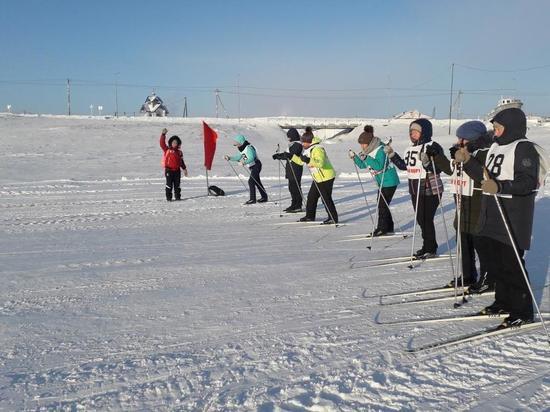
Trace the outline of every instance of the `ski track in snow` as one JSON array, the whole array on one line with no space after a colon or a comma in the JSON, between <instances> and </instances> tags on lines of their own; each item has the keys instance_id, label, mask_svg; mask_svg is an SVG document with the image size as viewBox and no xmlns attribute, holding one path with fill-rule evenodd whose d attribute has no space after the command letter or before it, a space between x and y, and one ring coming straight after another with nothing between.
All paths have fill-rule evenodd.
<instances>
[{"instance_id":1,"label":"ski track in snow","mask_svg":"<svg viewBox=\"0 0 550 412\"><path fill-rule=\"evenodd\" d=\"M182 202L164 202L155 122L103 123L91 120L0 117L1 127L16 136L34 130L43 149L28 153L23 144L10 141L2 157L30 163L12 164L0 184L0 273L4 282L0 292L0 410L239 410L277 411L438 410L492 410L515 409L541 411L550 409L550 348L540 331L413 355L403 352L410 339L419 344L493 324L496 320L428 325L376 325L373 318L380 309L385 320L470 312L491 302L485 297L475 297L464 308L452 309L445 303L380 307L376 295L446 283L451 278L449 261L431 262L413 270L402 266L350 269L350 263L410 254L411 239L376 239L346 243L334 242L371 230L370 219L357 181L352 177L340 177L333 193L341 219L353 225L305 230L299 225L276 225L297 220L302 214L278 216L290 200L284 186L282 203L242 206L248 195L230 170L220 171L210 180L231 195L218 198L205 196L205 182L201 179L182 179ZM265 182L272 201L279 202L277 165L266 156L282 134L272 123L249 124L223 123L218 127L228 133L243 130L263 154ZM184 150L190 169L201 170L200 122L184 122L176 127L187 130ZM411 231L413 223L406 185L400 185L391 206L404 231ZM79 155L91 163L90 170L78 170L70 181L57 171L68 167ZM329 154L340 171L353 171L345 157L348 146L338 155L336 146L328 145ZM132 155L127 144L143 134L150 140L135 148L141 161L126 170ZM16 177L17 168L44 170L44 174ZM70 150L78 137L83 140L84 154ZM218 153L233 151L229 142L218 141ZM530 256L544 266L547 255L534 253ZM368 199L373 202L377 192L366 182ZM394 136L402 132L403 125L394 126ZM325 211L318 207L318 220L324 219ZM541 301L547 311L548 290ZM441 221L437 219L439 237L443 236ZM57 136L51 147L42 142ZM445 197L444 204L451 211L450 198ZM311 181L305 179L303 188L306 192ZM103 168L105 174L93 178Z\"/></svg>"}]
</instances>

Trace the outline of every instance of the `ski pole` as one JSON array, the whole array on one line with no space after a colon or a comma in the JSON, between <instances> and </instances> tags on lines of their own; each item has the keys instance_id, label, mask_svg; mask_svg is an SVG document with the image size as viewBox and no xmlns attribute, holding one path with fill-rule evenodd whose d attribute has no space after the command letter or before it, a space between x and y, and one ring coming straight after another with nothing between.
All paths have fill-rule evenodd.
<instances>
[{"instance_id":1,"label":"ski pole","mask_svg":"<svg viewBox=\"0 0 550 412\"><path fill-rule=\"evenodd\" d=\"M297 178L293 167L292 166L292 160L287 160L287 162L289 162L290 169L292 173L294 180L295 181L300 193L301 197L301 202L300 207L304 206L303 205L303 201L304 197L301 187L301 185Z\"/></svg>"},{"instance_id":2,"label":"ski pole","mask_svg":"<svg viewBox=\"0 0 550 412\"><path fill-rule=\"evenodd\" d=\"M456 196L457 231L457 269L454 273L454 293L455 299L454 308L457 308L468 302L465 296L464 282L463 263L462 237L461 233L462 227L462 183L458 184L459 188L457 191L457 183L460 177L460 182L462 182L463 171L462 167L463 163L455 163L456 176L457 176L456 180L453 184L455 188ZM462 299L460 304L458 301L458 286L459 282L462 288Z\"/></svg>"},{"instance_id":3,"label":"ski pole","mask_svg":"<svg viewBox=\"0 0 550 412\"><path fill-rule=\"evenodd\" d=\"M370 218L373 225L373 229L371 233L371 236L374 229L375 223L372 214L368 200L364 188L363 183L360 177L359 171L357 165L353 162L357 176L362 192L367 208L368 213Z\"/></svg>"},{"instance_id":4,"label":"ski pole","mask_svg":"<svg viewBox=\"0 0 550 412\"><path fill-rule=\"evenodd\" d=\"M410 262L409 269L413 269L414 267L413 260L414 252L414 248L416 236L416 229L418 217L419 198L420 196L421 177L419 175L418 181L415 206L415 214L413 228L413 237L412 241L411 248Z\"/></svg>"},{"instance_id":5,"label":"ski pole","mask_svg":"<svg viewBox=\"0 0 550 412\"><path fill-rule=\"evenodd\" d=\"M507 220L497 195L493 193L493 197L497 205L500 214L505 226L508 235L516 256L518 263L521 268L524 278L533 301L533 304L535 307L540 319L548 340L549 345L550 343L550 335L537 302L532 288L530 284L529 279L524 266L522 262L514 239L510 229L509 224ZM486 180L490 179L489 173L486 167L483 167L483 173Z\"/></svg>"},{"instance_id":6,"label":"ski pole","mask_svg":"<svg viewBox=\"0 0 550 412\"><path fill-rule=\"evenodd\" d=\"M237 177L241 183L245 190L249 190L248 189L245 185L240 176L235 169L231 163L227 158L226 160L230 166L234 173Z\"/></svg>"},{"instance_id":7,"label":"ski pole","mask_svg":"<svg viewBox=\"0 0 550 412\"><path fill-rule=\"evenodd\" d=\"M453 262L451 248L450 248L448 232L446 222L445 216L445 212L442 203L442 196L440 193L439 186L436 180L436 187L437 195L439 199L439 206L440 214L442 218L444 229L446 237L446 243L448 248L451 267L453 278L455 275L454 265ZM435 162L432 156L431 161L434 176L438 176L436 174Z\"/></svg>"},{"instance_id":8,"label":"ski pole","mask_svg":"<svg viewBox=\"0 0 550 412\"><path fill-rule=\"evenodd\" d=\"M281 163L279 159L278 166L278 174L279 194L279 209L280 217L282 217L282 196L281 177ZM276 153L278 154L280 150L280 146L278 143L277 146Z\"/></svg>"}]
</instances>

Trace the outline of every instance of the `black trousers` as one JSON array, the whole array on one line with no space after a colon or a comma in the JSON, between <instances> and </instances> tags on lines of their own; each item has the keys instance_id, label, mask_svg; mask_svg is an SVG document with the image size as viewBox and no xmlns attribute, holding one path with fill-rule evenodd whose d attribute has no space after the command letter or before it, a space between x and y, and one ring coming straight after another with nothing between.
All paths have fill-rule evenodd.
<instances>
[{"instance_id":1,"label":"black trousers","mask_svg":"<svg viewBox=\"0 0 550 412\"><path fill-rule=\"evenodd\" d=\"M166 194L166 200L172 200L172 191L174 191L176 200L181 200L181 190L180 186L181 176L181 169L176 170L178 171L165 168L166 186L165 190Z\"/></svg>"},{"instance_id":2,"label":"black trousers","mask_svg":"<svg viewBox=\"0 0 550 412\"><path fill-rule=\"evenodd\" d=\"M378 201L378 219L377 228L385 232L394 232L394 224L389 206L394 195L396 190L397 186L392 186L390 187L383 187L381 190L381 195Z\"/></svg>"},{"instance_id":3,"label":"black trousers","mask_svg":"<svg viewBox=\"0 0 550 412\"><path fill-rule=\"evenodd\" d=\"M521 267L512 246L487 237L483 237L482 241L487 243L490 253L489 266L489 270L494 276L496 281L495 296L495 302L510 313L511 317L520 317L526 319L533 317L533 304L531 295L521 269L522 266L525 267L524 254L524 250L518 250L521 260Z\"/></svg>"},{"instance_id":4,"label":"black trousers","mask_svg":"<svg viewBox=\"0 0 550 412\"><path fill-rule=\"evenodd\" d=\"M290 208L294 209L295 208L301 208L303 203L302 195L300 190L301 180L301 175L297 176L292 175L288 179L288 187L291 197L291 203Z\"/></svg>"},{"instance_id":5,"label":"black trousers","mask_svg":"<svg viewBox=\"0 0 550 412\"><path fill-rule=\"evenodd\" d=\"M306 217L314 220L316 216L316 209L319 198L321 197L329 218L332 218L336 222L338 222L338 216L332 197L332 190L335 179L317 183L313 180L307 196L306 209Z\"/></svg>"},{"instance_id":6,"label":"black trousers","mask_svg":"<svg viewBox=\"0 0 550 412\"><path fill-rule=\"evenodd\" d=\"M464 232L460 232L461 250L461 254L462 252L461 260L463 276L465 283L470 282L472 283L476 281L478 276L477 269L476 270L475 236L471 234ZM480 260L481 263L481 257Z\"/></svg>"},{"instance_id":7,"label":"black trousers","mask_svg":"<svg viewBox=\"0 0 550 412\"><path fill-rule=\"evenodd\" d=\"M495 283L495 277L493 273L491 273L490 269L491 249L490 245L486 242L484 237L475 235L473 238L474 248L478 256L479 260L479 272L480 276L486 276L487 282L489 284Z\"/></svg>"},{"instance_id":8,"label":"black trousers","mask_svg":"<svg viewBox=\"0 0 550 412\"><path fill-rule=\"evenodd\" d=\"M436 234L434 222L434 219L440 199L437 195L424 195L421 193L419 197L418 206L418 211L416 211L416 218L417 222L421 228L423 241L423 249L427 252L436 253L438 246L436 239ZM415 209L416 206L416 196L411 196L411 200Z\"/></svg>"},{"instance_id":9,"label":"black trousers","mask_svg":"<svg viewBox=\"0 0 550 412\"><path fill-rule=\"evenodd\" d=\"M267 194L261 181L260 177L260 173L262 169L262 163L258 160L256 160L255 164L249 168L250 176L248 181L250 194L250 200L256 200L256 186L259 192L262 199L267 199Z\"/></svg>"}]
</instances>

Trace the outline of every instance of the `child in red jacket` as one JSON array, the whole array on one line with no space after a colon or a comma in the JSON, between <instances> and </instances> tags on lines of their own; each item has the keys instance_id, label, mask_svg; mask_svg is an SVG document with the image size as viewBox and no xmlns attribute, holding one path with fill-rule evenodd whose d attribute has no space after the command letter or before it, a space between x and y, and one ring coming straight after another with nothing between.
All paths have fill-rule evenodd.
<instances>
[{"instance_id":1,"label":"child in red jacket","mask_svg":"<svg viewBox=\"0 0 550 412\"><path fill-rule=\"evenodd\" d=\"M180 167L187 178L188 172L183 158L183 154L181 150L181 139L177 136L172 136L168 141L168 146L166 143L166 134L168 131L165 127L162 131L160 138L160 146L164 153L162 163L165 169L166 185L166 197L167 201L172 201L172 187L174 190L176 202L177 201L181 200L181 190L180 186L181 174Z\"/></svg>"}]
</instances>

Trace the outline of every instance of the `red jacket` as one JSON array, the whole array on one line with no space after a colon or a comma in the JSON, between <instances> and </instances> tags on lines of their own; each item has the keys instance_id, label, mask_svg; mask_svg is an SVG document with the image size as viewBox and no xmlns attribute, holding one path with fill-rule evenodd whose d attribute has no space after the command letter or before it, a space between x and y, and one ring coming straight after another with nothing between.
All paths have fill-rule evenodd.
<instances>
[{"instance_id":1,"label":"red jacket","mask_svg":"<svg viewBox=\"0 0 550 412\"><path fill-rule=\"evenodd\" d=\"M180 166L184 171L186 169L186 165L185 165L182 152L179 146L175 149L167 146L166 142L166 138L165 134L161 134L160 139L160 146L164 153L162 161L162 165L167 169L174 170L180 170Z\"/></svg>"}]
</instances>

